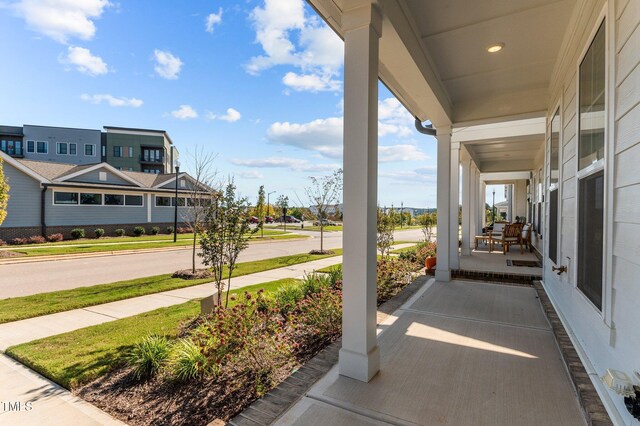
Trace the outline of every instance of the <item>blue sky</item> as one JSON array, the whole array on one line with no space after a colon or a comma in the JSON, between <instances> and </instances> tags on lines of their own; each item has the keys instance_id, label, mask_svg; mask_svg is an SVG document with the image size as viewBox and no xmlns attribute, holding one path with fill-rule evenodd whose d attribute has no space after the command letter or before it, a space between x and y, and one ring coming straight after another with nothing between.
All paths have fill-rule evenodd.
<instances>
[{"instance_id":1,"label":"blue sky","mask_svg":"<svg viewBox=\"0 0 640 426\"><path fill-rule=\"evenodd\" d=\"M342 42L302 0L268 0L236 2L191 0L187 2L160 0L153 2L124 0L117 3L104 0L0 0L3 24L0 28L0 47L4 53L4 66L0 68L0 88L3 94L0 124L16 125L31 124L101 129L103 125L166 129L182 154L183 164L188 168L188 155L198 148L217 154L216 165L220 177L233 176L241 193L253 199L261 183L270 191L288 195L293 202L302 199L309 176L322 176L342 165ZM379 165L379 204L435 207L435 139L418 134L413 128L412 117L393 96L380 84Z\"/></svg>"}]
</instances>

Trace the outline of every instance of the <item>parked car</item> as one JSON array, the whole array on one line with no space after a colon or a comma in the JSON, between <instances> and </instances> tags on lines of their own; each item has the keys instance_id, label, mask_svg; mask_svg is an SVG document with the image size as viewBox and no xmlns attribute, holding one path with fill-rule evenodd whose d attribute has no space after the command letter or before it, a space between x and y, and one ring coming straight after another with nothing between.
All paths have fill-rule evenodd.
<instances>
[{"instance_id":1,"label":"parked car","mask_svg":"<svg viewBox=\"0 0 640 426\"><path fill-rule=\"evenodd\" d=\"M283 218L282 216L278 218L278 222L295 223L301 223L301 221L293 216L289 215L288 215Z\"/></svg>"},{"instance_id":2,"label":"parked car","mask_svg":"<svg viewBox=\"0 0 640 426\"><path fill-rule=\"evenodd\" d=\"M259 219L255 216L251 216L249 220L249 223L255 224L259 223Z\"/></svg>"},{"instance_id":3,"label":"parked car","mask_svg":"<svg viewBox=\"0 0 640 426\"><path fill-rule=\"evenodd\" d=\"M265 218L265 222L268 223L272 223L274 222L274 218L270 216L266 216Z\"/></svg>"},{"instance_id":4,"label":"parked car","mask_svg":"<svg viewBox=\"0 0 640 426\"><path fill-rule=\"evenodd\" d=\"M326 219L321 219L323 220L316 221L312 224L315 226L336 226L336 224L334 221Z\"/></svg>"}]
</instances>

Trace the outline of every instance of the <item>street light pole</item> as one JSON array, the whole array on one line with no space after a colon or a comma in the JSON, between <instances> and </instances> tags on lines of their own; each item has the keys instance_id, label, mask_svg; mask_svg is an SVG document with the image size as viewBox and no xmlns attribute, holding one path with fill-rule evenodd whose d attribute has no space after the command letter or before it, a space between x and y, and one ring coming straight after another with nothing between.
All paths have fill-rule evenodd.
<instances>
[{"instance_id":1,"label":"street light pole","mask_svg":"<svg viewBox=\"0 0 640 426\"><path fill-rule=\"evenodd\" d=\"M404 218L403 213L403 202L401 202L401 220L400 227L402 230L403 226L403 222Z\"/></svg>"},{"instance_id":2,"label":"street light pole","mask_svg":"<svg viewBox=\"0 0 640 426\"><path fill-rule=\"evenodd\" d=\"M495 187L492 192L493 197L492 206L492 222L495 223Z\"/></svg>"},{"instance_id":3,"label":"street light pole","mask_svg":"<svg viewBox=\"0 0 640 426\"><path fill-rule=\"evenodd\" d=\"M174 243L177 242L177 234L178 212L178 192L179 170L179 162L176 162L175 171L176 169L175 184L175 196L174 219L174 237L173 239Z\"/></svg>"}]
</instances>

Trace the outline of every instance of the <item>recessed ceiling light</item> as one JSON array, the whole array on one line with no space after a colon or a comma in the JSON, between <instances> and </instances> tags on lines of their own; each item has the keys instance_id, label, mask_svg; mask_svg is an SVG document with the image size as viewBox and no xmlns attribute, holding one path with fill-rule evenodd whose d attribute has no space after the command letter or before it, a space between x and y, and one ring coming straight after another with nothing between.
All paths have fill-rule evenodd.
<instances>
[{"instance_id":1,"label":"recessed ceiling light","mask_svg":"<svg viewBox=\"0 0 640 426\"><path fill-rule=\"evenodd\" d=\"M505 44L501 42L499 43L495 43L487 47L487 51L490 53L495 53L501 51L505 46Z\"/></svg>"}]
</instances>

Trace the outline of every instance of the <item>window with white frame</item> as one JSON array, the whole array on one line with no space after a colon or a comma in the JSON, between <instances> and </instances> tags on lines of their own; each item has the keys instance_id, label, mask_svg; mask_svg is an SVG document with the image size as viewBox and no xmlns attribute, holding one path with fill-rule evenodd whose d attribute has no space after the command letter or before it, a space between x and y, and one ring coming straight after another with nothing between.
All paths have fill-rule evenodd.
<instances>
[{"instance_id":1,"label":"window with white frame","mask_svg":"<svg viewBox=\"0 0 640 426\"><path fill-rule=\"evenodd\" d=\"M68 153L68 144L65 142L60 142L56 143L56 154L61 155L67 155Z\"/></svg>"},{"instance_id":2,"label":"window with white frame","mask_svg":"<svg viewBox=\"0 0 640 426\"><path fill-rule=\"evenodd\" d=\"M558 214L559 195L558 194L560 137L560 112L558 108L554 114L551 122L549 144L549 218L548 247L548 256L557 266L558 262L558 223L559 219Z\"/></svg>"},{"instance_id":3,"label":"window with white frame","mask_svg":"<svg viewBox=\"0 0 640 426\"><path fill-rule=\"evenodd\" d=\"M77 144L75 143L69 143L69 155L77 155Z\"/></svg>"},{"instance_id":4,"label":"window with white frame","mask_svg":"<svg viewBox=\"0 0 640 426\"><path fill-rule=\"evenodd\" d=\"M155 199L155 203L156 207L167 207L171 206L171 197L160 196L156 196Z\"/></svg>"},{"instance_id":5,"label":"window with white frame","mask_svg":"<svg viewBox=\"0 0 640 426\"><path fill-rule=\"evenodd\" d=\"M36 146L36 152L42 154L47 154L48 152L48 142L46 141L37 141Z\"/></svg>"},{"instance_id":6,"label":"window with white frame","mask_svg":"<svg viewBox=\"0 0 640 426\"><path fill-rule=\"evenodd\" d=\"M54 204L59 205L73 205L78 204L78 192L54 192Z\"/></svg>"},{"instance_id":7,"label":"window with white frame","mask_svg":"<svg viewBox=\"0 0 640 426\"><path fill-rule=\"evenodd\" d=\"M105 194L105 205L112 206L120 206L125 205L125 196L121 194Z\"/></svg>"},{"instance_id":8,"label":"window with white frame","mask_svg":"<svg viewBox=\"0 0 640 426\"><path fill-rule=\"evenodd\" d=\"M96 154L96 146L93 144L85 144L84 146L85 156L95 156Z\"/></svg>"},{"instance_id":9,"label":"window with white frame","mask_svg":"<svg viewBox=\"0 0 640 426\"><path fill-rule=\"evenodd\" d=\"M121 146L114 146L113 149L113 156L116 157L122 157L123 155L123 147Z\"/></svg>"},{"instance_id":10,"label":"window with white frame","mask_svg":"<svg viewBox=\"0 0 640 426\"><path fill-rule=\"evenodd\" d=\"M598 309L602 311L603 285L604 211L604 161L605 139L606 103L606 28L604 20L596 33L579 67L579 76L578 103L579 107L578 128L578 209L577 286L582 292Z\"/></svg>"},{"instance_id":11,"label":"window with white frame","mask_svg":"<svg viewBox=\"0 0 640 426\"><path fill-rule=\"evenodd\" d=\"M80 196L80 204L83 205L102 205L102 194L90 193L81 193Z\"/></svg>"},{"instance_id":12,"label":"window with white frame","mask_svg":"<svg viewBox=\"0 0 640 426\"><path fill-rule=\"evenodd\" d=\"M35 141L31 140L28 140L27 143L27 152L30 153L35 153Z\"/></svg>"}]
</instances>

